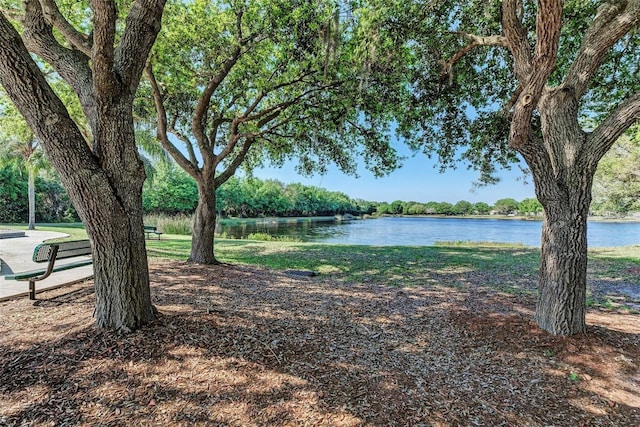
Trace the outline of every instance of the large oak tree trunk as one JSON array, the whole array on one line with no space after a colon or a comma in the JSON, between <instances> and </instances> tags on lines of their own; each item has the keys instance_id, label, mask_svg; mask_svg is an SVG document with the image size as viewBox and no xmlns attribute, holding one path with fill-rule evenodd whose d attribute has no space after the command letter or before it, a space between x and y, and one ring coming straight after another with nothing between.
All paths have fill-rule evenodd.
<instances>
[{"instance_id":1,"label":"large oak tree trunk","mask_svg":"<svg viewBox=\"0 0 640 427\"><path fill-rule=\"evenodd\" d=\"M96 149L100 154L103 169L107 172L111 194L105 195L88 186L82 189L83 219L93 243L94 257L94 277L96 293L96 309L95 314L97 326L128 330L135 329L155 318L155 310L151 302L143 220L142 197L142 188L145 177L144 168L135 148L134 129L131 112L131 100L123 98L120 103L113 105L97 118Z\"/></svg>"},{"instance_id":2,"label":"large oak tree trunk","mask_svg":"<svg viewBox=\"0 0 640 427\"><path fill-rule=\"evenodd\" d=\"M575 10L565 7L565 1L553 0L536 2L529 12L535 11L535 27L529 13L523 13L523 2L519 0L502 0L500 15L502 34L491 36L461 33L468 43L442 64L442 77L453 75L452 68L469 52L477 47L499 46L509 49L511 67L516 80L515 90L496 117L509 121L508 144L522 155L530 169L535 182L537 197L545 209L542 239L542 253L536 319L540 326L552 334L569 335L585 331L587 253L586 230L593 178L599 161L625 131L638 122L640 111L640 93L634 85L629 83L629 67L615 67L614 71L602 67L611 57L612 52L620 55L619 43L636 29L640 15L640 0L600 2L583 32L574 34L576 44L561 43L563 24L575 18L562 15L568 11L571 16ZM585 133L577 121L586 115L593 119L594 128ZM601 96L609 89L616 91L609 106L604 105ZM601 74L620 84L619 88L609 81L603 87ZM487 144L484 154L493 157L494 146ZM450 135L449 144L457 139ZM496 105L493 100L484 106ZM474 145L469 154L479 148ZM452 148L442 143L441 147Z\"/></svg>"},{"instance_id":3,"label":"large oak tree trunk","mask_svg":"<svg viewBox=\"0 0 640 427\"><path fill-rule=\"evenodd\" d=\"M578 124L576 111L577 103L569 91L556 90L546 92L541 99L539 107L542 130L542 140L533 138L521 151L532 171L538 199L544 207L544 218L541 243L541 263L539 275L539 292L535 318L540 327L554 335L570 335L584 332L586 327L587 220L591 198L591 188L597 162L593 154L586 151L587 137Z\"/></svg>"},{"instance_id":4,"label":"large oak tree trunk","mask_svg":"<svg viewBox=\"0 0 640 427\"><path fill-rule=\"evenodd\" d=\"M94 135L94 150L90 148L60 100L51 89L22 44L21 39L0 13L0 44L3 53L0 57L0 81L42 144L47 156L58 171L62 182L85 225L92 243L94 264L96 299L96 326L128 331L137 328L155 318L155 310L151 303L142 217L141 189L145 178L144 169L135 148L133 120L131 110L133 94L96 99L96 108L88 118Z\"/></svg>"},{"instance_id":5,"label":"large oak tree trunk","mask_svg":"<svg viewBox=\"0 0 640 427\"><path fill-rule=\"evenodd\" d=\"M155 309L151 303L148 267L143 224L142 187L145 177L144 167L137 154L134 141L134 130L130 112L131 100L125 100L103 110L101 115L96 117L95 151L98 155L93 158L100 165L96 169L88 168L84 160L72 155L61 156L45 144L45 149L58 171L65 187L85 226L93 245L94 278L96 297L95 317L97 326L125 331L135 330L155 318Z\"/></svg>"},{"instance_id":6,"label":"large oak tree trunk","mask_svg":"<svg viewBox=\"0 0 640 427\"><path fill-rule=\"evenodd\" d=\"M116 214L112 215L106 223L97 218L86 218L85 224L90 235L92 235L94 258L94 277L96 296L96 305L95 316L97 326L127 331L135 329L155 318L155 310L151 303L149 287L149 276L144 242L143 223L133 215L128 215L121 210Z\"/></svg>"},{"instance_id":7,"label":"large oak tree trunk","mask_svg":"<svg viewBox=\"0 0 640 427\"><path fill-rule=\"evenodd\" d=\"M574 190L570 197L545 203L545 216L542 229L542 241L538 299L535 318L540 327L553 334L560 335L570 335L585 331L587 252L587 235L588 193L577 194Z\"/></svg>"},{"instance_id":8,"label":"large oak tree trunk","mask_svg":"<svg viewBox=\"0 0 640 427\"><path fill-rule=\"evenodd\" d=\"M193 223L191 253L188 261L204 264L217 264L218 262L214 255L214 238L216 222L216 198L213 178L210 181L198 182L199 199L195 213Z\"/></svg>"}]
</instances>

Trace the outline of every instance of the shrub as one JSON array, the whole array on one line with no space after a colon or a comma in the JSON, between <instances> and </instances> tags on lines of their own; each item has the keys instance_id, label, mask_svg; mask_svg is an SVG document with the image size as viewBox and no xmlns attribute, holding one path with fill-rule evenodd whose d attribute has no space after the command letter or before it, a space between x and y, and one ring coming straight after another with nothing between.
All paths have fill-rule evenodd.
<instances>
[{"instance_id":1,"label":"shrub","mask_svg":"<svg viewBox=\"0 0 640 427\"><path fill-rule=\"evenodd\" d=\"M157 215L147 215L145 218L145 225L149 225L156 226L158 229L167 234L186 235L191 235L192 231L192 217L187 215L177 215L173 216Z\"/></svg>"},{"instance_id":2,"label":"shrub","mask_svg":"<svg viewBox=\"0 0 640 427\"><path fill-rule=\"evenodd\" d=\"M256 232L257 233L252 233L248 234L247 239L250 240L268 241L272 241L276 240L276 238L266 233Z\"/></svg>"}]
</instances>

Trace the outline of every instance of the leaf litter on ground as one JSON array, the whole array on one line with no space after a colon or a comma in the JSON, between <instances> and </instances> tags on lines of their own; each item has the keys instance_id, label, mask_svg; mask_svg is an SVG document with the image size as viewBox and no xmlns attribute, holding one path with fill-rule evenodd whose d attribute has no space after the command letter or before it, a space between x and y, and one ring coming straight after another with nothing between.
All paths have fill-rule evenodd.
<instances>
[{"instance_id":1,"label":"leaf litter on ground","mask_svg":"<svg viewBox=\"0 0 640 427\"><path fill-rule=\"evenodd\" d=\"M306 277L253 266L228 265L200 266L176 261L153 260L151 266L153 301L161 314L158 320L134 333L123 335L94 329L92 317L94 300L91 281L42 294L35 305L26 299L0 303L0 425L201 426L446 426L450 425L533 426L634 426L640 424L640 316L631 312L591 308L588 312L588 334L557 338L544 333L532 321L535 299L531 293L504 293L498 284L509 279L504 273L461 271L416 279L413 286L391 286L373 281L338 280L330 275Z\"/></svg>"}]
</instances>

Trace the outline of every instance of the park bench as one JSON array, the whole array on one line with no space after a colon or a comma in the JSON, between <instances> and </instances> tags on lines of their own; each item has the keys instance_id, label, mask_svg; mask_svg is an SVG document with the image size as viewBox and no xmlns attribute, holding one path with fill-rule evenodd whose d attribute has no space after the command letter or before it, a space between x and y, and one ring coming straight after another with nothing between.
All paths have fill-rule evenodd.
<instances>
[{"instance_id":1,"label":"park bench","mask_svg":"<svg viewBox=\"0 0 640 427\"><path fill-rule=\"evenodd\" d=\"M163 232L159 231L156 226L150 226L144 225L144 230L146 235L146 239L150 239L154 233L157 238L159 241Z\"/></svg>"},{"instance_id":2,"label":"park bench","mask_svg":"<svg viewBox=\"0 0 640 427\"><path fill-rule=\"evenodd\" d=\"M33 270L6 275L5 280L29 281L29 299L35 300L35 282L40 281L48 277L53 273L71 269L92 264L93 260L84 258L70 263L56 265L56 260L79 257L91 256L91 246L89 240L72 241L53 243L42 243L35 247L32 258L34 262L41 263L48 262L47 268Z\"/></svg>"}]
</instances>

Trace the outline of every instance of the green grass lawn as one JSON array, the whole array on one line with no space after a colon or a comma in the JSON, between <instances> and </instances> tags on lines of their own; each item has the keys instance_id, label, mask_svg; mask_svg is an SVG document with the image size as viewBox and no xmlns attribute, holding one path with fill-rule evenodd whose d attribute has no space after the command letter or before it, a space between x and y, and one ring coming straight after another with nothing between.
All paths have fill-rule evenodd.
<instances>
[{"instance_id":1,"label":"green grass lawn","mask_svg":"<svg viewBox=\"0 0 640 427\"><path fill-rule=\"evenodd\" d=\"M526 288L523 281L535 282L539 268L540 249L518 245L472 244L441 244L437 246L366 246L323 244L304 242L261 241L216 239L215 246L216 257L222 262L258 265L276 269L302 269L311 270L346 281L376 283L399 286L444 282L464 284L466 276L474 276L474 282L483 281L485 285L515 291ZM589 279L623 281L640 285L640 246L614 248L594 248L589 250ZM148 254L152 257L175 259L187 259L190 251L190 237L169 235L159 241L155 240L147 241Z\"/></svg>"}]
</instances>

